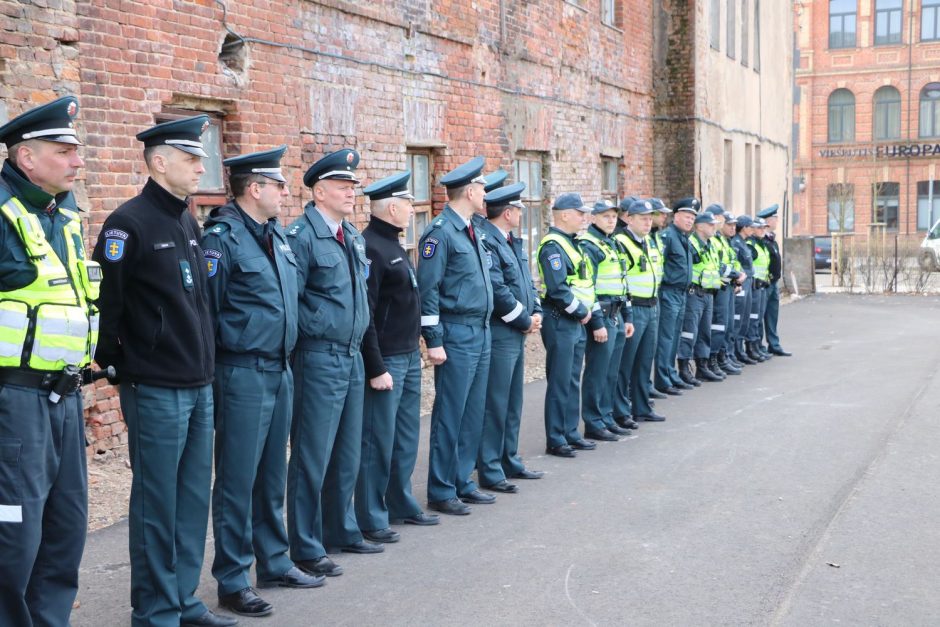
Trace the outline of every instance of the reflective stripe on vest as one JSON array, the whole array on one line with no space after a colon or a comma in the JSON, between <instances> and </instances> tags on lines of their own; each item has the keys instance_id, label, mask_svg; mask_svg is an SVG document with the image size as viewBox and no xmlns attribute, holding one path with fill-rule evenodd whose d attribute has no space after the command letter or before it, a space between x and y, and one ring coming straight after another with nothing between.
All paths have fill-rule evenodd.
<instances>
[{"instance_id":1,"label":"reflective stripe on vest","mask_svg":"<svg viewBox=\"0 0 940 627\"><path fill-rule=\"evenodd\" d=\"M661 279L664 273L665 258L663 252L663 241L661 236L662 230L647 236L648 248L648 257L655 267L656 276Z\"/></svg>"},{"instance_id":2,"label":"reflective stripe on vest","mask_svg":"<svg viewBox=\"0 0 940 627\"><path fill-rule=\"evenodd\" d=\"M90 301L97 299L101 273L99 264L84 259L79 215L72 210L59 209L69 220L64 226L68 257L64 264L47 241L37 216L28 212L18 199L12 198L0 206L0 210L21 238L30 261L37 270L37 277L31 284L12 291L0 292L0 367L26 367L38 370L60 370L67 365L83 366L90 363L98 333L98 311Z\"/></svg>"},{"instance_id":3,"label":"reflective stripe on vest","mask_svg":"<svg viewBox=\"0 0 940 627\"><path fill-rule=\"evenodd\" d=\"M573 273L569 273L566 278L566 282L571 290L574 297L583 304L590 312L593 308L596 300L593 282L589 275L584 255L565 238L559 234L550 232L541 240L536 255L540 257L542 247L551 240L561 246L571 262L574 269ZM546 294L545 282L542 266L538 264L541 282L540 295L543 299Z\"/></svg>"},{"instance_id":4,"label":"reflective stripe on vest","mask_svg":"<svg viewBox=\"0 0 940 627\"><path fill-rule=\"evenodd\" d=\"M604 253L605 257L598 265L595 286L595 295L623 297L627 294L627 282L625 265L624 261L612 246L592 233L586 232L579 236L579 239L593 243Z\"/></svg>"},{"instance_id":5,"label":"reflective stripe on vest","mask_svg":"<svg viewBox=\"0 0 940 627\"><path fill-rule=\"evenodd\" d=\"M769 281L770 273L770 256L769 252L763 244L755 241L752 248L755 252L753 263L754 277L759 280L765 281Z\"/></svg>"},{"instance_id":6,"label":"reflective stripe on vest","mask_svg":"<svg viewBox=\"0 0 940 627\"><path fill-rule=\"evenodd\" d=\"M615 239L624 246L630 257L630 266L627 272L627 279L630 296L640 298L650 298L656 296L661 277L658 266L651 260L649 255L625 233L621 232L615 235ZM653 250L651 239L646 237L647 250Z\"/></svg>"},{"instance_id":7,"label":"reflective stripe on vest","mask_svg":"<svg viewBox=\"0 0 940 627\"><path fill-rule=\"evenodd\" d=\"M721 282L720 273L718 269L718 262L714 258L711 250L707 249L701 244L697 235L693 234L689 239L692 246L698 254L699 259L698 263L693 264L692 283L700 286L705 289L716 289L721 287Z\"/></svg>"}]
</instances>

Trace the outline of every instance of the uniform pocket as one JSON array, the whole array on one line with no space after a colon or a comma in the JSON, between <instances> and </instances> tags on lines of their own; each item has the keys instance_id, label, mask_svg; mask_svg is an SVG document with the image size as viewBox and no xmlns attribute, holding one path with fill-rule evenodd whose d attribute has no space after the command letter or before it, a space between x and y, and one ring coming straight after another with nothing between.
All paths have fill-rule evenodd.
<instances>
[{"instance_id":1,"label":"uniform pocket","mask_svg":"<svg viewBox=\"0 0 940 627\"><path fill-rule=\"evenodd\" d=\"M22 445L22 440L15 438L0 438L0 524L7 523L22 523L21 493L21 475L19 462Z\"/></svg>"},{"instance_id":2,"label":"uniform pocket","mask_svg":"<svg viewBox=\"0 0 940 627\"><path fill-rule=\"evenodd\" d=\"M270 265L267 259L263 257L255 257L238 261L237 265L239 270L244 273L259 273L264 271Z\"/></svg>"}]
</instances>

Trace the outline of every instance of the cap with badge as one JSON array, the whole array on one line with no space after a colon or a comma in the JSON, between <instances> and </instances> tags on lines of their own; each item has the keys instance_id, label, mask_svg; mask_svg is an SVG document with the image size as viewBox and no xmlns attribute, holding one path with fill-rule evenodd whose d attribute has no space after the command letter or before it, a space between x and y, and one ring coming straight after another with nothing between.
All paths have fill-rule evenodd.
<instances>
[{"instance_id":1,"label":"cap with badge","mask_svg":"<svg viewBox=\"0 0 940 627\"><path fill-rule=\"evenodd\" d=\"M700 202L697 198L691 197L687 197L677 201L673 207L673 212L678 212L682 211L697 214Z\"/></svg>"},{"instance_id":2,"label":"cap with badge","mask_svg":"<svg viewBox=\"0 0 940 627\"><path fill-rule=\"evenodd\" d=\"M723 215L724 213L724 209L721 205L717 203L713 203L706 208L705 211L712 214L716 216Z\"/></svg>"},{"instance_id":3,"label":"cap with badge","mask_svg":"<svg viewBox=\"0 0 940 627\"><path fill-rule=\"evenodd\" d=\"M766 219L772 217L776 217L779 208L779 204L774 204L757 213L758 218Z\"/></svg>"},{"instance_id":4,"label":"cap with badge","mask_svg":"<svg viewBox=\"0 0 940 627\"><path fill-rule=\"evenodd\" d=\"M288 146L282 145L274 149L231 157L223 161L223 165L229 168L230 176L256 174L283 183L287 182L281 171L280 161Z\"/></svg>"},{"instance_id":5,"label":"cap with badge","mask_svg":"<svg viewBox=\"0 0 940 627\"><path fill-rule=\"evenodd\" d=\"M477 183L486 185L486 178L481 174L485 163L483 157L475 157L469 161L455 168L441 177L439 183L447 188L456 188L465 186L472 183Z\"/></svg>"},{"instance_id":6,"label":"cap with badge","mask_svg":"<svg viewBox=\"0 0 940 627\"><path fill-rule=\"evenodd\" d=\"M612 210L617 210L617 207L608 201L604 200L600 200L595 202L592 208L592 214L597 215Z\"/></svg>"},{"instance_id":7,"label":"cap with badge","mask_svg":"<svg viewBox=\"0 0 940 627\"><path fill-rule=\"evenodd\" d=\"M737 218L736 222L736 226L740 228L745 228L753 226L754 222L748 215L742 215Z\"/></svg>"},{"instance_id":8,"label":"cap with badge","mask_svg":"<svg viewBox=\"0 0 940 627\"><path fill-rule=\"evenodd\" d=\"M726 224L736 224L737 222L737 218L731 213L727 211L726 210L723 214L725 221Z\"/></svg>"},{"instance_id":9,"label":"cap with badge","mask_svg":"<svg viewBox=\"0 0 940 627\"><path fill-rule=\"evenodd\" d=\"M518 182L506 186L500 187L486 194L484 198L486 204L487 216L493 218L501 215L504 207L511 206L523 209L526 207L521 200L521 196L526 187L525 182Z\"/></svg>"},{"instance_id":10,"label":"cap with badge","mask_svg":"<svg viewBox=\"0 0 940 627\"><path fill-rule=\"evenodd\" d=\"M77 135L73 121L78 112L78 99L73 96L66 96L31 109L12 119L0 128L0 142L9 147L26 140L34 139L76 145L82 145Z\"/></svg>"},{"instance_id":11,"label":"cap with badge","mask_svg":"<svg viewBox=\"0 0 940 627\"><path fill-rule=\"evenodd\" d=\"M369 197L371 201L375 201L390 198L401 198L414 201L414 197L408 189L408 185L412 172L408 170L394 174L372 183L363 190L363 194Z\"/></svg>"},{"instance_id":12,"label":"cap with badge","mask_svg":"<svg viewBox=\"0 0 940 627\"><path fill-rule=\"evenodd\" d=\"M208 157L201 140L201 136L209 126L209 117L203 114L162 123L137 134L136 138L144 143L145 147L168 145L194 155L204 158Z\"/></svg>"},{"instance_id":13,"label":"cap with badge","mask_svg":"<svg viewBox=\"0 0 940 627\"><path fill-rule=\"evenodd\" d=\"M330 179L344 180L359 183L359 180L354 173L359 163L360 157L358 152L353 149L344 149L327 154L310 166L304 175L303 180L305 186L311 187L319 181Z\"/></svg>"},{"instance_id":14,"label":"cap with badge","mask_svg":"<svg viewBox=\"0 0 940 627\"><path fill-rule=\"evenodd\" d=\"M579 193L563 193L557 197L551 209L556 211L571 210L575 210L584 213L591 213L591 208L585 205Z\"/></svg>"},{"instance_id":15,"label":"cap with badge","mask_svg":"<svg viewBox=\"0 0 940 627\"><path fill-rule=\"evenodd\" d=\"M626 213L634 202L639 199L635 196L630 195L624 198L619 202L618 208L621 213Z\"/></svg>"},{"instance_id":16,"label":"cap with badge","mask_svg":"<svg viewBox=\"0 0 940 627\"><path fill-rule=\"evenodd\" d=\"M508 172L502 169L500 169L485 176L484 191L488 193L503 186L508 176Z\"/></svg>"},{"instance_id":17,"label":"cap with badge","mask_svg":"<svg viewBox=\"0 0 940 627\"><path fill-rule=\"evenodd\" d=\"M654 213L653 203L648 200L636 199L630 206L628 210L628 215L644 215Z\"/></svg>"},{"instance_id":18,"label":"cap with badge","mask_svg":"<svg viewBox=\"0 0 940 627\"><path fill-rule=\"evenodd\" d=\"M753 226L756 228L763 228L767 226L767 224L762 218L758 217L753 219Z\"/></svg>"},{"instance_id":19,"label":"cap with badge","mask_svg":"<svg viewBox=\"0 0 940 627\"><path fill-rule=\"evenodd\" d=\"M706 224L713 225L717 223L717 221L714 214L708 211L704 211L697 215L695 219L694 224Z\"/></svg>"},{"instance_id":20,"label":"cap with badge","mask_svg":"<svg viewBox=\"0 0 940 627\"><path fill-rule=\"evenodd\" d=\"M657 213L670 214L674 212L664 204L665 203L659 198L653 198L648 199L653 208L653 212Z\"/></svg>"}]
</instances>

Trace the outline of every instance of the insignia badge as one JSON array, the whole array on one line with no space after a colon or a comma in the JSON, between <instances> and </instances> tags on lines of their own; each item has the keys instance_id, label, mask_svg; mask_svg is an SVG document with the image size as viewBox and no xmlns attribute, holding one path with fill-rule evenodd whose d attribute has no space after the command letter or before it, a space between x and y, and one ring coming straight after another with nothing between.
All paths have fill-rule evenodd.
<instances>
[{"instance_id":1,"label":"insignia badge","mask_svg":"<svg viewBox=\"0 0 940 627\"><path fill-rule=\"evenodd\" d=\"M76 115L77 111L77 106L75 102L70 102L67 107L67 111L66 112L69 117L73 117Z\"/></svg>"},{"instance_id":2,"label":"insignia badge","mask_svg":"<svg viewBox=\"0 0 940 627\"><path fill-rule=\"evenodd\" d=\"M110 237L105 239L104 255L107 260L113 262L120 261L123 257L125 250L125 240L118 238L112 238Z\"/></svg>"},{"instance_id":3,"label":"insignia badge","mask_svg":"<svg viewBox=\"0 0 940 627\"><path fill-rule=\"evenodd\" d=\"M493 268L493 264L492 253L488 251L485 253L486 257L487 268Z\"/></svg>"},{"instance_id":4,"label":"insignia badge","mask_svg":"<svg viewBox=\"0 0 940 627\"><path fill-rule=\"evenodd\" d=\"M560 254L555 254L549 256L548 260L552 269L558 271L562 269L562 265L561 258Z\"/></svg>"},{"instance_id":5,"label":"insignia badge","mask_svg":"<svg viewBox=\"0 0 940 627\"><path fill-rule=\"evenodd\" d=\"M422 248L422 258L427 259L432 258L436 251L436 248L438 244L437 240L432 238L428 238Z\"/></svg>"},{"instance_id":6,"label":"insignia badge","mask_svg":"<svg viewBox=\"0 0 940 627\"><path fill-rule=\"evenodd\" d=\"M208 273L208 277L211 278L215 276L217 272L219 263L219 259L210 258L206 258L207 267Z\"/></svg>"},{"instance_id":7,"label":"insignia badge","mask_svg":"<svg viewBox=\"0 0 940 627\"><path fill-rule=\"evenodd\" d=\"M194 285L194 281L191 268L188 261L182 260L180 262L181 275L184 287L188 289L192 289Z\"/></svg>"},{"instance_id":8,"label":"insignia badge","mask_svg":"<svg viewBox=\"0 0 940 627\"><path fill-rule=\"evenodd\" d=\"M118 238L124 240L128 239L128 233L122 230L116 229L110 229L105 231L103 235L107 238Z\"/></svg>"},{"instance_id":9,"label":"insignia badge","mask_svg":"<svg viewBox=\"0 0 940 627\"><path fill-rule=\"evenodd\" d=\"M364 278L368 279L368 278L370 274L370 268L372 261L368 259L367 259L365 264L364 265Z\"/></svg>"},{"instance_id":10,"label":"insignia badge","mask_svg":"<svg viewBox=\"0 0 940 627\"><path fill-rule=\"evenodd\" d=\"M205 121L202 126L201 129L201 134L204 133L209 128L210 124L208 121Z\"/></svg>"},{"instance_id":11,"label":"insignia badge","mask_svg":"<svg viewBox=\"0 0 940 627\"><path fill-rule=\"evenodd\" d=\"M346 156L346 161L351 164L353 162L354 158L354 154L351 152L349 152Z\"/></svg>"}]
</instances>

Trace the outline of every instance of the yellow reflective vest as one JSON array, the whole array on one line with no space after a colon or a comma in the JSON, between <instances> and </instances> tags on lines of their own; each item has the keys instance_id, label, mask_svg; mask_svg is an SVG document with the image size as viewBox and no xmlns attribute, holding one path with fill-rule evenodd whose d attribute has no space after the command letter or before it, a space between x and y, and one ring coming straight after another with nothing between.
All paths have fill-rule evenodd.
<instances>
[{"instance_id":1,"label":"yellow reflective vest","mask_svg":"<svg viewBox=\"0 0 940 627\"><path fill-rule=\"evenodd\" d=\"M627 295L627 275L625 262L614 248L609 243L602 240L592 233L588 231L579 236L578 239L590 242L597 246L600 251L604 253L605 257L598 265L594 289L597 296L609 296L622 298Z\"/></svg>"},{"instance_id":2,"label":"yellow reflective vest","mask_svg":"<svg viewBox=\"0 0 940 627\"><path fill-rule=\"evenodd\" d=\"M651 298L656 296L661 279L661 266L656 264L647 251L651 252L655 249L650 236L645 237L646 251L624 232L619 232L613 237L626 249L628 260L627 279L630 296L637 298Z\"/></svg>"},{"instance_id":3,"label":"yellow reflective vest","mask_svg":"<svg viewBox=\"0 0 940 627\"><path fill-rule=\"evenodd\" d=\"M697 235L693 233L689 238L691 244L698 256L698 263L693 263L692 272L692 283L708 290L719 289L722 285L719 267L719 251L707 248L707 245L701 243Z\"/></svg>"},{"instance_id":4,"label":"yellow reflective vest","mask_svg":"<svg viewBox=\"0 0 940 627\"><path fill-rule=\"evenodd\" d=\"M565 238L554 232L550 232L541 240L536 255L540 256L542 248L549 241L557 243L567 255L574 269L566 276L566 282L570 288L574 297L584 304L588 311L592 310L596 301L594 283L589 271L586 257ZM540 298L546 298L544 273L540 263L539 272L541 285L540 290Z\"/></svg>"}]
</instances>

